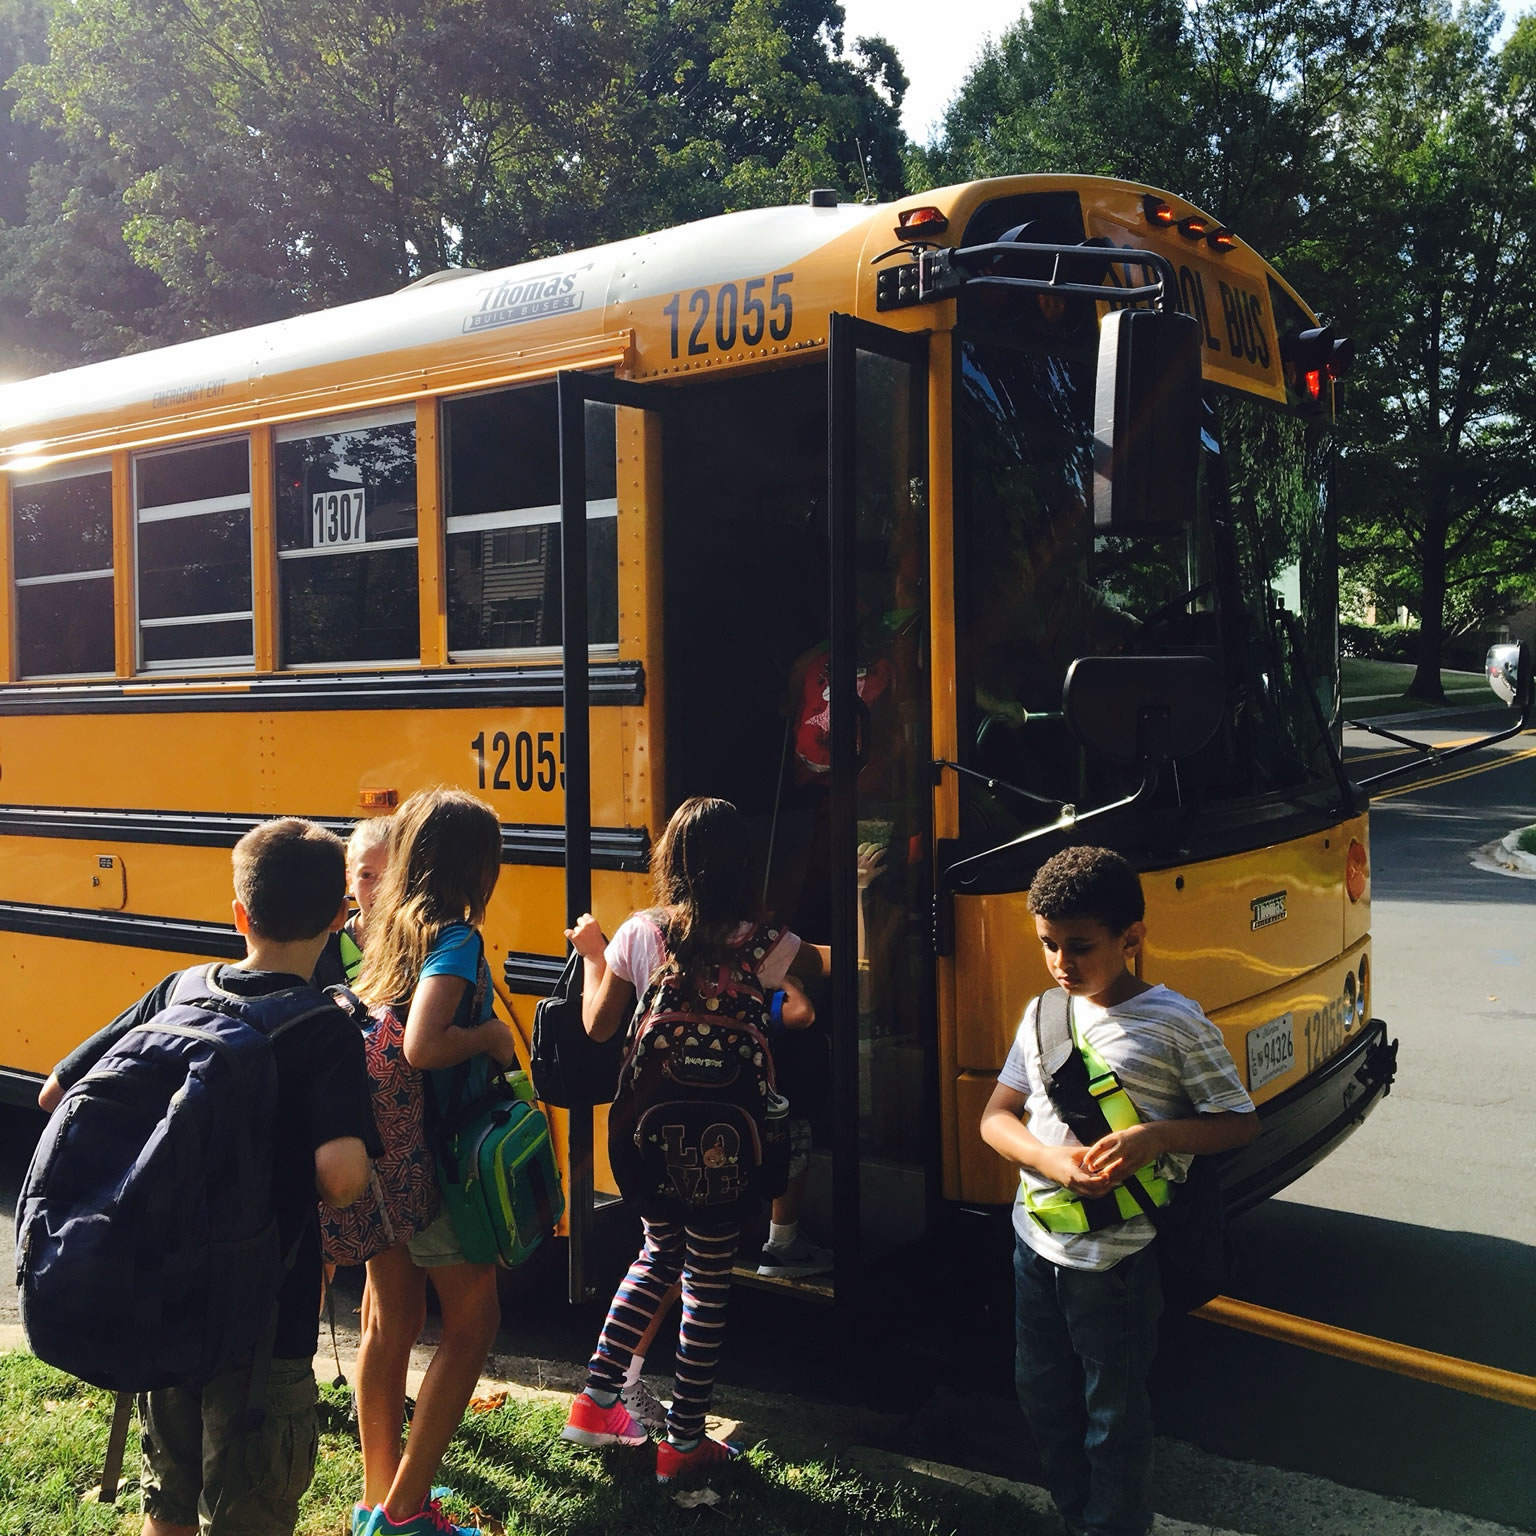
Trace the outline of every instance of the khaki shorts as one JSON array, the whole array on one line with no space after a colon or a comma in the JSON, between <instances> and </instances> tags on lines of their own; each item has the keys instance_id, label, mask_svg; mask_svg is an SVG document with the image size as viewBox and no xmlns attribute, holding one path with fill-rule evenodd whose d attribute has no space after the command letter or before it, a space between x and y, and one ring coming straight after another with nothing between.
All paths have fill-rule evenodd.
<instances>
[{"instance_id":1,"label":"khaki shorts","mask_svg":"<svg viewBox=\"0 0 1536 1536\"><path fill-rule=\"evenodd\" d=\"M314 1475L318 1438L315 1379L312 1360L272 1359L269 1369L264 1423L253 1431L243 1425L249 1390L249 1370L227 1373L202 1388L172 1388L147 1393L140 1397L143 1512L171 1524L197 1526L203 1536L290 1536L297 1522L299 1502Z\"/></svg>"},{"instance_id":2,"label":"khaki shorts","mask_svg":"<svg viewBox=\"0 0 1536 1536\"><path fill-rule=\"evenodd\" d=\"M444 1211L424 1230L408 1240L408 1248L413 1264L420 1268L428 1269L466 1263L465 1257L448 1213Z\"/></svg>"}]
</instances>

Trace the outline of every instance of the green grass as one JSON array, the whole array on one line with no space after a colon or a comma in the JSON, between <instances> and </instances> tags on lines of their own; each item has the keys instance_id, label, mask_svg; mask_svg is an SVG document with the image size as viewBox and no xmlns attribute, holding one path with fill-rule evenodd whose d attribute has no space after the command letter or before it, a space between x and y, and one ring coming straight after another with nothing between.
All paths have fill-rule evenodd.
<instances>
[{"instance_id":1,"label":"green grass","mask_svg":"<svg viewBox=\"0 0 1536 1536\"><path fill-rule=\"evenodd\" d=\"M472 1505L484 1512L487 1531L504 1528L509 1536L672 1536L693 1531L748 1536L986 1536L1004 1529L1022 1536L1043 1536L1048 1527L1004 1495L988 1496L955 1487L887 1484L840 1465L834 1457L789 1461L762 1444L709 1480L722 1499L713 1508L683 1509L654 1480L654 1457L645 1449L588 1452L558 1439L564 1409L511 1402L491 1412L468 1414L444 1461L441 1478L458 1492L448 1511L468 1523ZM80 1500L99 1481L112 1405L111 1395L62 1375L21 1352L0 1354L0 1505L8 1536L138 1536L137 1429L131 1435L123 1485L115 1508ZM297 1536L343 1536L362 1476L356 1436L347 1419L347 1394L323 1388L321 1456L303 1507Z\"/></svg>"},{"instance_id":2,"label":"green grass","mask_svg":"<svg viewBox=\"0 0 1536 1536\"><path fill-rule=\"evenodd\" d=\"M1516 845L1520 851L1528 853L1536 853L1536 826L1529 826L1520 830L1517 836Z\"/></svg>"},{"instance_id":3,"label":"green grass","mask_svg":"<svg viewBox=\"0 0 1536 1536\"><path fill-rule=\"evenodd\" d=\"M1408 698L1403 694L1416 671L1412 664L1344 657L1341 663L1341 678L1345 717L1362 718L1442 707L1436 702ZM1481 673L1441 671L1441 679L1448 704L1474 705L1482 702L1494 707L1498 702Z\"/></svg>"}]
</instances>

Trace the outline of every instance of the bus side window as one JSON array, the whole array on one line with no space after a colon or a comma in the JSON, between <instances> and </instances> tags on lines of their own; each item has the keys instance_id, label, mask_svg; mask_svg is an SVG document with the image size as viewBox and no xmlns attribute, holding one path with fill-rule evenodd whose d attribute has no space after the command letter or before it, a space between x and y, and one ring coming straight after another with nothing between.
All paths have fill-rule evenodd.
<instances>
[{"instance_id":1,"label":"bus side window","mask_svg":"<svg viewBox=\"0 0 1536 1536\"><path fill-rule=\"evenodd\" d=\"M114 669L114 605L110 467L97 464L73 470L50 470L46 476L20 477L13 483L13 560L18 676L26 678L111 674Z\"/></svg>"},{"instance_id":2,"label":"bus side window","mask_svg":"<svg viewBox=\"0 0 1536 1536\"><path fill-rule=\"evenodd\" d=\"M491 657L518 650L559 646L561 639L559 432L556 386L543 383L448 400L443 407L449 654L455 660ZM586 406L589 642L600 647L618 645L618 579L615 408L590 401Z\"/></svg>"},{"instance_id":3,"label":"bus side window","mask_svg":"<svg viewBox=\"0 0 1536 1536\"><path fill-rule=\"evenodd\" d=\"M140 665L146 670L187 670L254 666L249 441L243 437L212 444L140 455L134 463Z\"/></svg>"},{"instance_id":4,"label":"bus side window","mask_svg":"<svg viewBox=\"0 0 1536 1536\"><path fill-rule=\"evenodd\" d=\"M284 666L373 661L411 661L420 655L417 595L417 450L414 408L398 411L280 429L275 450L281 658Z\"/></svg>"}]
</instances>

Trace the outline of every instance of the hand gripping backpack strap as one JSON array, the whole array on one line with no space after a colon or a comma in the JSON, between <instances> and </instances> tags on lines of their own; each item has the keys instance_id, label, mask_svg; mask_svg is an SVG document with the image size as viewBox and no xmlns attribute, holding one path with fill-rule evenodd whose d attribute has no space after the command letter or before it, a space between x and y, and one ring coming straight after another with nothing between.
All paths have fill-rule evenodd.
<instances>
[{"instance_id":1,"label":"hand gripping backpack strap","mask_svg":"<svg viewBox=\"0 0 1536 1536\"><path fill-rule=\"evenodd\" d=\"M1038 996L1036 1010L1036 1042L1041 1084L1056 1111L1085 1146L1110 1133L1111 1128L1102 1106L1089 1089L1087 1070L1072 1029L1070 995L1057 986ZM1092 1198L1070 1197L1070 1203L1082 1207L1087 1231L1096 1231L1127 1219L1114 1193Z\"/></svg>"}]
</instances>

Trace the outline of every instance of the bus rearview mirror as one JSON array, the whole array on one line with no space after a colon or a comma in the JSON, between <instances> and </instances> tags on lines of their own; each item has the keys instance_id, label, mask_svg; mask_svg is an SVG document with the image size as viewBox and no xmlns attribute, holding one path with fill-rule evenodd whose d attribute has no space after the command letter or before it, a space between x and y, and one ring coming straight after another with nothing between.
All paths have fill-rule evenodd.
<instances>
[{"instance_id":1,"label":"bus rearview mirror","mask_svg":"<svg viewBox=\"0 0 1536 1536\"><path fill-rule=\"evenodd\" d=\"M1080 657L1069 667L1063 686L1063 715L1074 736L1094 755L1115 760L1154 763L1187 757L1208 743L1220 725L1226 705L1222 672L1213 659L1200 655Z\"/></svg>"},{"instance_id":2,"label":"bus rearview mirror","mask_svg":"<svg viewBox=\"0 0 1536 1536\"><path fill-rule=\"evenodd\" d=\"M1160 533L1186 526L1193 517L1197 489L1201 396L1201 326L1194 318L1172 311L1121 309L1107 313L1101 325L1097 366L1092 502L1094 530L1100 534L1125 535Z\"/></svg>"},{"instance_id":3,"label":"bus rearview mirror","mask_svg":"<svg viewBox=\"0 0 1536 1536\"><path fill-rule=\"evenodd\" d=\"M1489 686L1506 705L1523 707L1530 694L1532 681L1528 655L1521 655L1527 648L1521 643L1498 644L1490 648L1487 654L1486 669Z\"/></svg>"}]
</instances>

